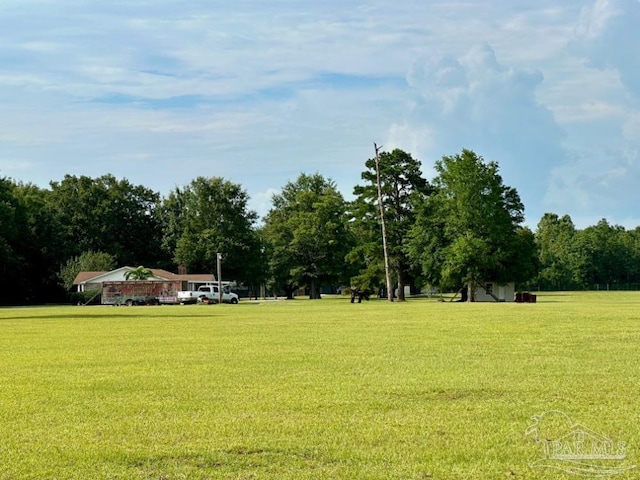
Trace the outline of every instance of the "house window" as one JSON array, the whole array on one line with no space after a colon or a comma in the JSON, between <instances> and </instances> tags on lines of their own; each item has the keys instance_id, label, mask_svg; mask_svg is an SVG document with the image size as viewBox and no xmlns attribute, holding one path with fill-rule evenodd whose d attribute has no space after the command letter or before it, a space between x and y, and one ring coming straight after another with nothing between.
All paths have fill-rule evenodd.
<instances>
[{"instance_id":1,"label":"house window","mask_svg":"<svg viewBox=\"0 0 640 480\"><path fill-rule=\"evenodd\" d=\"M491 295L493 292L493 284L491 283L487 283L485 286L485 288L486 294Z\"/></svg>"}]
</instances>

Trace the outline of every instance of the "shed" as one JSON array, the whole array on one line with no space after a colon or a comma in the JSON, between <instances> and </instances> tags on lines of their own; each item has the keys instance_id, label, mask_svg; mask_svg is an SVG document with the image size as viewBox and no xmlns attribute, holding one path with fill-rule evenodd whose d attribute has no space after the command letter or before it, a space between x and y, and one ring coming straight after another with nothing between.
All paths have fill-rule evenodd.
<instances>
[{"instance_id":1,"label":"shed","mask_svg":"<svg viewBox=\"0 0 640 480\"><path fill-rule=\"evenodd\" d=\"M476 287L475 294L475 300L478 302L514 302L515 298L515 282L509 282L503 283L491 281L482 282Z\"/></svg>"}]
</instances>

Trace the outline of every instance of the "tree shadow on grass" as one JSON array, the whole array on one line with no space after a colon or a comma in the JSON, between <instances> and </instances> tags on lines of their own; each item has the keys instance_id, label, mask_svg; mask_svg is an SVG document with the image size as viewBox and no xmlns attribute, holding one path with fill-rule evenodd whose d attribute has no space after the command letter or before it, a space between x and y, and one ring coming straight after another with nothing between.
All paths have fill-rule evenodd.
<instances>
[{"instance_id":1,"label":"tree shadow on grass","mask_svg":"<svg viewBox=\"0 0 640 480\"><path fill-rule=\"evenodd\" d=\"M131 313L121 313L119 312L111 314L107 313L97 315L95 314L90 314L80 313L50 314L33 314L9 316L0 316L0 322L11 320L76 320L99 321L104 320L127 319L149 320L156 319L160 321L167 319L200 319L207 320L215 316L221 316L214 313L204 315L201 313L180 313L170 314L164 313L160 314L156 317L146 315Z\"/></svg>"}]
</instances>

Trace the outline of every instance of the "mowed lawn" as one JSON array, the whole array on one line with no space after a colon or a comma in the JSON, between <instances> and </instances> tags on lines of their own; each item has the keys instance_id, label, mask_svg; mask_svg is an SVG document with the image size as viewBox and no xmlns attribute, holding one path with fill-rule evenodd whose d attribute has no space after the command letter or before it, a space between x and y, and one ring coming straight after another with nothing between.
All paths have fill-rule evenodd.
<instances>
[{"instance_id":1,"label":"mowed lawn","mask_svg":"<svg viewBox=\"0 0 640 480\"><path fill-rule=\"evenodd\" d=\"M391 304L379 299L352 305L346 297L288 301L241 301L240 305L131 307L78 306L0 309L0 479L357 479L542 479L577 478L560 470L534 466L544 458L543 446L525 433L533 416L556 410L566 413L571 420L626 446L626 458L615 464L626 468L640 463L640 292L541 293L536 304L466 304L420 299ZM614 478L638 478L638 467Z\"/></svg>"}]
</instances>

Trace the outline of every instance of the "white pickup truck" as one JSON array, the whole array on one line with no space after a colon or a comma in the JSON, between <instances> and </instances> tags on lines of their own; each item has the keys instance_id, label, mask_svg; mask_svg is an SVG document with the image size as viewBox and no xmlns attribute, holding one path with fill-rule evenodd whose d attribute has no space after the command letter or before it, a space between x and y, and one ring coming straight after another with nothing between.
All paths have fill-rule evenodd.
<instances>
[{"instance_id":1,"label":"white pickup truck","mask_svg":"<svg viewBox=\"0 0 640 480\"><path fill-rule=\"evenodd\" d=\"M202 285L197 290L177 291L177 301L182 304L199 302L202 303L215 303L219 302L220 294L218 285ZM222 287L222 303L238 304L239 299L238 295L230 291L230 287L227 285Z\"/></svg>"}]
</instances>

